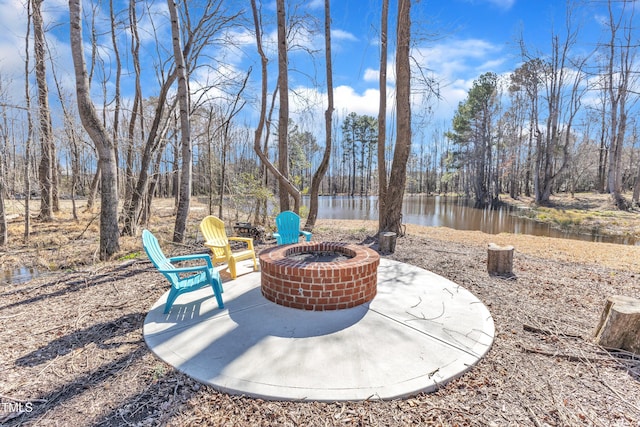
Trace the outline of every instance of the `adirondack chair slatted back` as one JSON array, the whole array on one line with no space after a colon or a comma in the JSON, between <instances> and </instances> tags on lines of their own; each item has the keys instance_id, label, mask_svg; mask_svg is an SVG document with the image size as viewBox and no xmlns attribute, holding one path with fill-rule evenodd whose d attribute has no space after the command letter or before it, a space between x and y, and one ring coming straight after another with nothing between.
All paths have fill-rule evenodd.
<instances>
[{"instance_id":1,"label":"adirondack chair slatted back","mask_svg":"<svg viewBox=\"0 0 640 427\"><path fill-rule=\"evenodd\" d=\"M276 216L276 225L283 242L286 244L291 243L297 243L299 239L300 219L298 215L291 211L285 211Z\"/></svg>"},{"instance_id":2,"label":"adirondack chair slatted back","mask_svg":"<svg viewBox=\"0 0 640 427\"><path fill-rule=\"evenodd\" d=\"M226 262L231 251L230 249L229 240L226 233L224 222L215 216L206 216L200 224L200 228L204 238L205 238L206 242L211 244L210 248L212 252L213 262Z\"/></svg>"},{"instance_id":3,"label":"adirondack chair slatted back","mask_svg":"<svg viewBox=\"0 0 640 427\"><path fill-rule=\"evenodd\" d=\"M226 262L232 279L237 278L237 271L236 266L238 261L249 259L253 259L254 270L257 270L258 267L252 238L238 237L228 237L226 233L224 222L215 216L207 216L200 222L200 229L205 240L204 245L211 250L211 258L213 263ZM231 249L230 241L241 242L247 247L243 250Z\"/></svg>"},{"instance_id":4,"label":"adirondack chair slatted back","mask_svg":"<svg viewBox=\"0 0 640 427\"><path fill-rule=\"evenodd\" d=\"M306 241L310 241L311 237L311 233L300 229L300 217L295 212L289 211L284 211L277 215L275 220L277 229L277 233L273 233L278 245L287 244L298 243L300 235L304 235Z\"/></svg>"},{"instance_id":5,"label":"adirondack chair slatted back","mask_svg":"<svg viewBox=\"0 0 640 427\"><path fill-rule=\"evenodd\" d=\"M143 246L148 257L157 270L166 270L175 268L161 250L157 238L149 231L145 229L142 234L143 242ZM180 278L177 273L163 272L162 274L168 279L172 286L179 287Z\"/></svg>"}]
</instances>

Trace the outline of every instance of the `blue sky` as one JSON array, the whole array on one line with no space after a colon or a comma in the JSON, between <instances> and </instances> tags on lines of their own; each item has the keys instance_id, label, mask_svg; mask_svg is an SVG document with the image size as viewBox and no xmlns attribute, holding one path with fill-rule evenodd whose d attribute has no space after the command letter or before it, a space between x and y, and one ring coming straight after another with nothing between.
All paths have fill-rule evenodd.
<instances>
[{"instance_id":1,"label":"blue sky","mask_svg":"<svg viewBox=\"0 0 640 427\"><path fill-rule=\"evenodd\" d=\"M552 29L559 31L564 28L565 4L563 0L422 0L413 4L414 56L440 87L440 101L429 104L433 111L432 120L449 121L458 103L464 99L474 79L488 71L506 75L515 69L521 60L517 41L521 33L528 48L533 52L548 53ZM337 112L377 115L378 102L379 34L380 0L333 0L332 5L335 102ZM24 18L25 0L0 0L0 77L15 103L21 104L25 23ZM73 90L70 53L68 43L68 4L66 0L47 0L43 4L50 46L62 80L69 92ZM322 57L314 65L306 54L292 52L290 65L298 71L291 74L291 88L321 103L326 97L325 89L304 76L312 75L322 84L324 80ZM590 1L578 9L573 22L583 29L576 49L592 50L600 34L602 10L603 2ZM226 54L231 68L243 74L251 64L257 79L259 69L255 56L255 41L246 29L237 29L234 36L241 49L216 52L220 56ZM323 48L322 34L301 36L300 43L317 48ZM303 3L307 11L321 18L323 0L309 0ZM264 13L273 15L268 19L275 20L273 0L265 1ZM267 45L275 39L274 28L267 25L265 37ZM150 1L159 13L165 13L166 1ZM148 37L143 48L150 52L155 51L154 40ZM394 26L396 4L391 0L390 27ZM394 60L393 32L390 32L390 61ZM393 89L393 62L389 62L390 89ZM248 1L237 0L239 5L248 5ZM150 77L154 68L146 67ZM144 93L150 97L153 88ZM417 104L416 111L425 106ZM276 78L273 69L270 77ZM252 87L259 87L256 80ZM85 1L85 12L89 9Z\"/></svg>"}]
</instances>

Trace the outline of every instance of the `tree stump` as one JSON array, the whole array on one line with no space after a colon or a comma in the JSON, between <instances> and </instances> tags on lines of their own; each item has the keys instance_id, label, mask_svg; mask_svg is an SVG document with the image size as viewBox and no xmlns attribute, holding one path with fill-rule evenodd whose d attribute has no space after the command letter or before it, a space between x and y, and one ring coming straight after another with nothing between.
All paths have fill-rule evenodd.
<instances>
[{"instance_id":1,"label":"tree stump","mask_svg":"<svg viewBox=\"0 0 640 427\"><path fill-rule=\"evenodd\" d=\"M595 334L596 343L606 348L622 349L636 354L640 354L640 299L624 296L609 296L607 301Z\"/></svg>"},{"instance_id":2,"label":"tree stump","mask_svg":"<svg viewBox=\"0 0 640 427\"><path fill-rule=\"evenodd\" d=\"M381 232L379 238L379 248L382 253L394 253L397 239L397 234L394 232Z\"/></svg>"},{"instance_id":3,"label":"tree stump","mask_svg":"<svg viewBox=\"0 0 640 427\"><path fill-rule=\"evenodd\" d=\"M514 246L506 246L502 247L490 242L488 246L487 267L488 273L492 275L497 275L512 276L513 258Z\"/></svg>"}]
</instances>

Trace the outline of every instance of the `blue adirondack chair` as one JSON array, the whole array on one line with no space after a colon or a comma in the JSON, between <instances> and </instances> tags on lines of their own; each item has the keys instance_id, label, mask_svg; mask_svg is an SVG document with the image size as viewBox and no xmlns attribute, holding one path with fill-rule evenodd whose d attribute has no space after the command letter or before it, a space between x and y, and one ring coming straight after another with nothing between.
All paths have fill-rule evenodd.
<instances>
[{"instance_id":1,"label":"blue adirondack chair","mask_svg":"<svg viewBox=\"0 0 640 427\"><path fill-rule=\"evenodd\" d=\"M187 292L196 290L208 285L212 287L219 308L222 309L224 306L221 295L223 291L220 276L217 270L213 268L212 262L208 254L198 254L179 256L168 258L165 256L160 247L157 239L151 232L145 229L142 234L143 246L150 260L159 272L163 274L171 284L171 289L165 305L164 314L169 313L171 307L179 295ZM205 261L204 265L185 267L177 267L172 264L175 262L193 260L198 260L201 259Z\"/></svg>"},{"instance_id":2,"label":"blue adirondack chair","mask_svg":"<svg viewBox=\"0 0 640 427\"><path fill-rule=\"evenodd\" d=\"M304 236L306 241L310 241L312 236L312 232L305 231L300 229L300 217L295 213L291 211L284 211L277 215L275 220L277 229L277 232L272 234L276 240L278 245L298 243L300 236Z\"/></svg>"}]
</instances>

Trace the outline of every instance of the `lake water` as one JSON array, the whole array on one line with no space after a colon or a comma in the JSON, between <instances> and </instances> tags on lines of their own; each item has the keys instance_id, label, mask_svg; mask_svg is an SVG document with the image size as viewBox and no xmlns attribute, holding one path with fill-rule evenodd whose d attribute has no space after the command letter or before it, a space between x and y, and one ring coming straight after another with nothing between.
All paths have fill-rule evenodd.
<instances>
[{"instance_id":1,"label":"lake water","mask_svg":"<svg viewBox=\"0 0 640 427\"><path fill-rule=\"evenodd\" d=\"M495 208L476 209L467 199L456 197L415 195L405 197L403 204L403 223L407 223L427 226L441 226L461 230L477 230L491 234L497 234L503 232L541 236L633 245L640 244L634 238L604 236L593 234L580 234L567 232L553 228L548 224L541 223L515 215L516 210L508 206L502 206ZM321 196L319 202L318 219L350 219L377 220L378 208L377 197ZM307 207L310 199L305 198L303 202Z\"/></svg>"}]
</instances>

